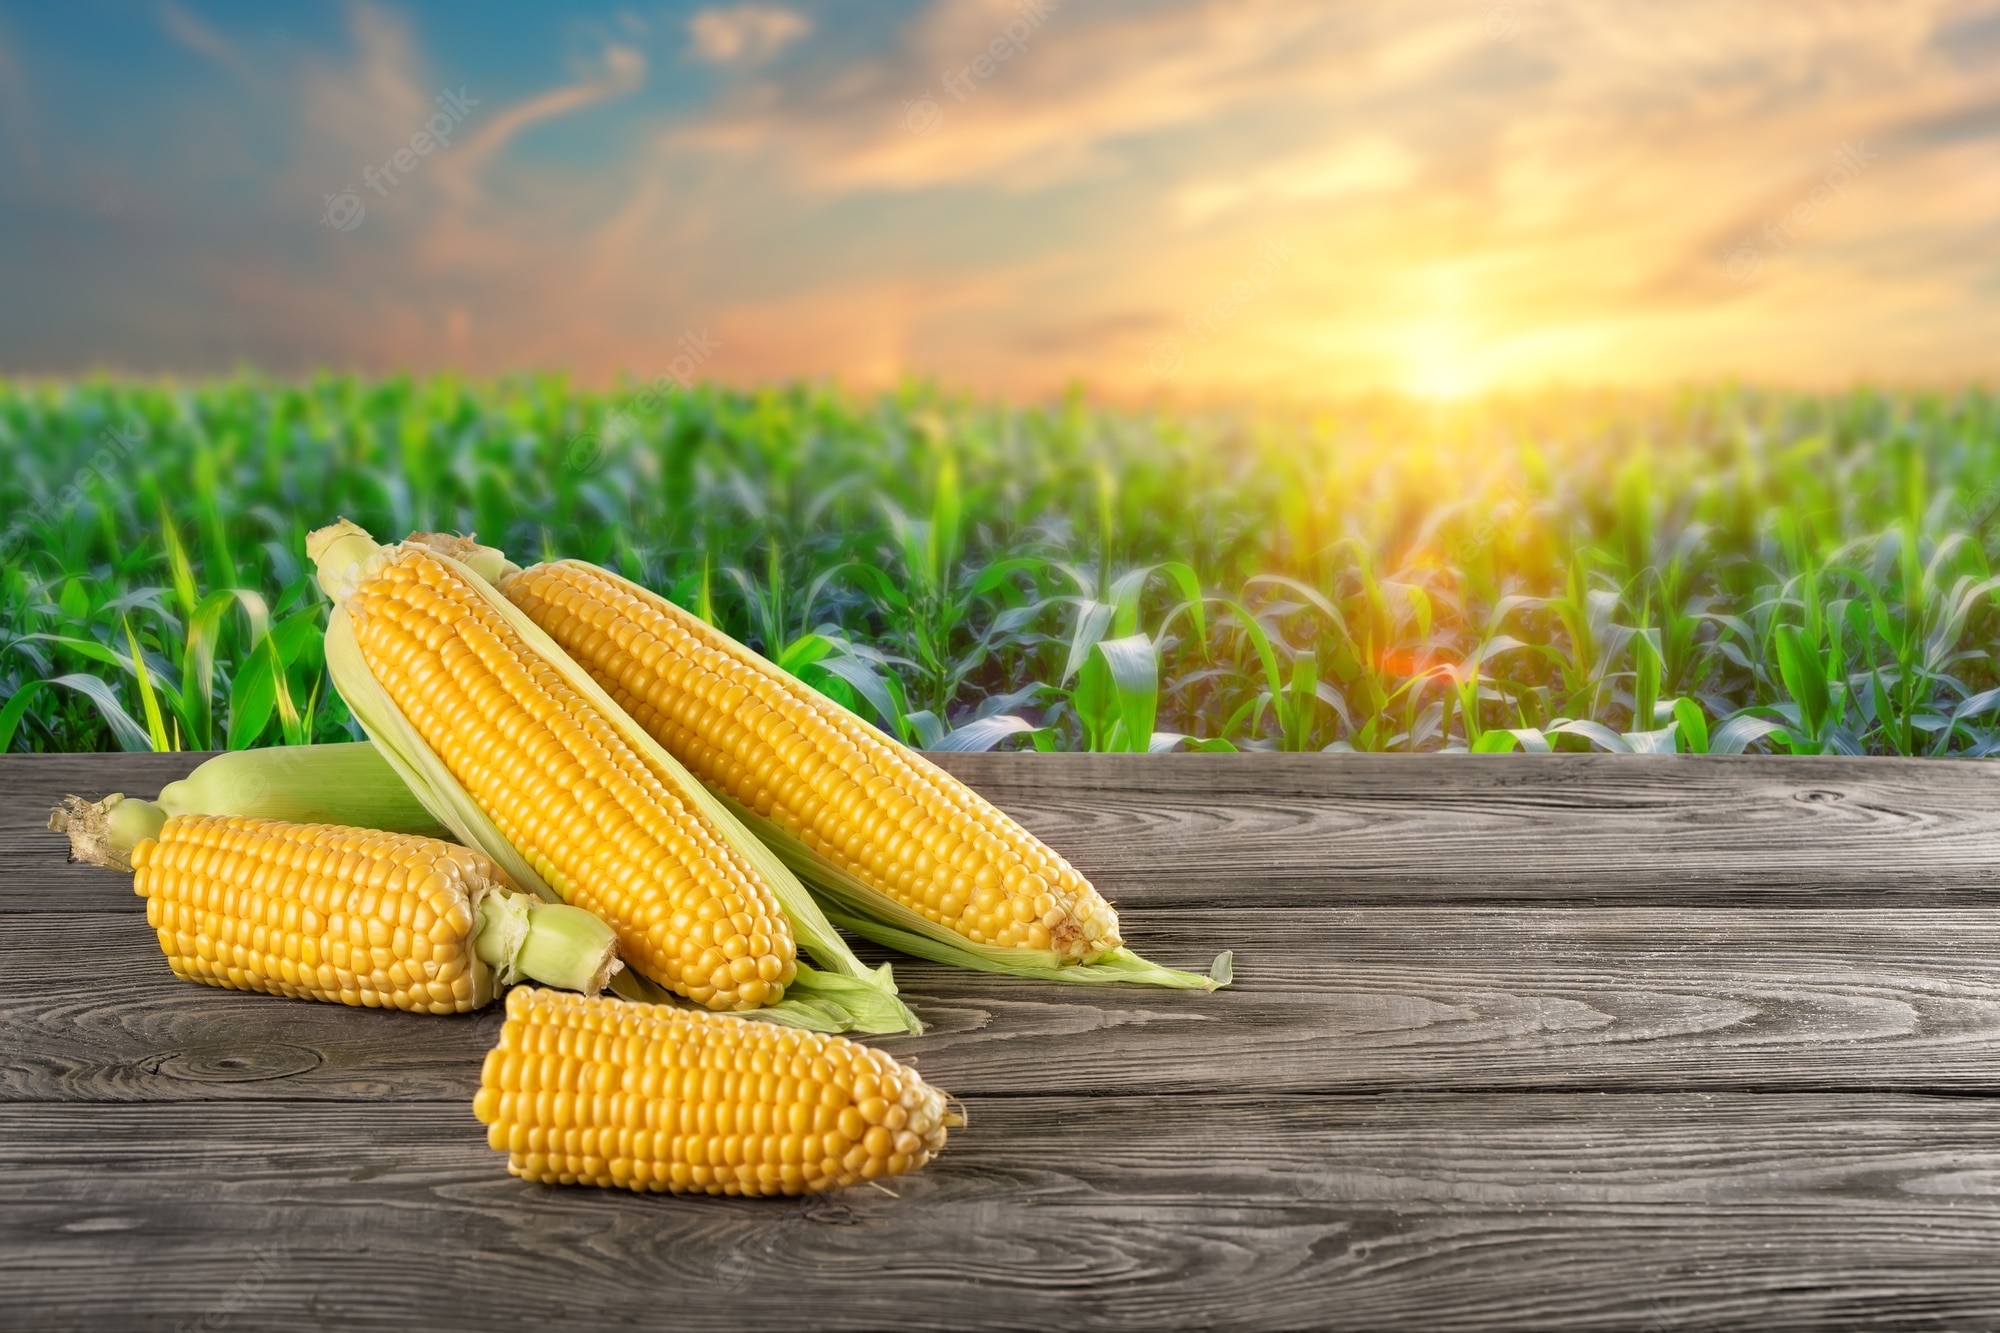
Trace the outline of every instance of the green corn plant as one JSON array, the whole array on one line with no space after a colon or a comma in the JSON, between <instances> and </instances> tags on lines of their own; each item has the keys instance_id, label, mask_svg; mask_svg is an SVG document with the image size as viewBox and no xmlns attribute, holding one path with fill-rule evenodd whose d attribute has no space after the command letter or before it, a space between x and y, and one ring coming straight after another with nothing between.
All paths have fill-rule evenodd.
<instances>
[{"instance_id":1,"label":"green corn plant","mask_svg":"<svg viewBox=\"0 0 2000 1333\"><path fill-rule=\"evenodd\" d=\"M1134 745L1101 644L1152 630L1154 734L1249 747L1634 749L1846 751L1924 755L2000 753L2000 608L1990 581L2000 541L2000 404L1990 392L1876 391L1811 396L1744 386L1660 394L1528 396L1441 414L1382 399L1327 412L1116 410L1072 393L1044 406L983 401L917 382L872 396L812 383L737 391L706 383L585 389L545 374L480 384L446 376L270 382L248 375L208 383L0 381L0 736L18 749L215 748L346 737L350 724L317 659L316 593L298 594L304 527L343 513L377 530L474 530L508 548L595 559L673 596L900 734L933 744ZM1088 728L1074 706L1088 666L1097 709ZM1260 622L1269 661L1235 610Z\"/></svg>"}]
</instances>

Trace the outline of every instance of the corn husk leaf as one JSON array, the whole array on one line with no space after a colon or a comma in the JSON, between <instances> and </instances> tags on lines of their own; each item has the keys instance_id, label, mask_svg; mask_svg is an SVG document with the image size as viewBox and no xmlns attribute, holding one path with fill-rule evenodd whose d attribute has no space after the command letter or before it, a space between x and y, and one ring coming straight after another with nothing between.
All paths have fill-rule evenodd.
<instances>
[{"instance_id":1,"label":"corn husk leaf","mask_svg":"<svg viewBox=\"0 0 2000 1333\"><path fill-rule=\"evenodd\" d=\"M466 579L499 613L531 649L544 657L570 685L591 702L664 782L686 794L769 883L790 920L798 946L818 967L799 960L798 973L781 1003L746 1013L747 1017L818 1031L917 1032L922 1025L897 996L890 964L871 970L854 955L810 894L785 865L716 798L622 711L583 669L472 568L442 551L423 547ZM364 730L427 809L466 843L487 853L518 886L551 901L561 900L496 827L409 722L370 670L342 605L329 620L325 654L335 686ZM613 989L628 999L684 1003L628 968L614 980ZM347 590L372 571L364 568L340 583Z\"/></svg>"},{"instance_id":2,"label":"corn husk leaf","mask_svg":"<svg viewBox=\"0 0 2000 1333\"><path fill-rule=\"evenodd\" d=\"M155 801L168 814L222 814L305 823L328 823L436 837L448 833L406 787L375 745L364 742L342 742L229 751L209 758L186 777L163 786Z\"/></svg>"},{"instance_id":3,"label":"corn husk leaf","mask_svg":"<svg viewBox=\"0 0 2000 1333\"><path fill-rule=\"evenodd\" d=\"M898 951L936 962L1000 975L1083 984L1138 984L1185 989L1215 990L1233 980L1233 951L1218 954L1206 975L1163 967L1122 946L1089 963L1070 963L1052 951L976 944L883 895L805 845L784 827L720 795L744 824L757 834L820 897L828 918L844 929Z\"/></svg>"}]
</instances>

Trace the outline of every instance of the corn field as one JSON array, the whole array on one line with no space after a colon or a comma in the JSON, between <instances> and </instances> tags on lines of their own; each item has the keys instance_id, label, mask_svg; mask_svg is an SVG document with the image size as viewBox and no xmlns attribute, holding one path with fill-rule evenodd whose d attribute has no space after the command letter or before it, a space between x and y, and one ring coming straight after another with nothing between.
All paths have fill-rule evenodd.
<instances>
[{"instance_id":1,"label":"corn field","mask_svg":"<svg viewBox=\"0 0 2000 1333\"><path fill-rule=\"evenodd\" d=\"M1985 392L1794 395L1736 387L1656 396L1562 396L1441 409L1382 400L1312 413L1170 414L1100 409L1079 398L1039 407L996 406L920 386L869 398L811 385L747 393L710 386L582 391L558 380L323 379L307 382L0 384L0 751L216 749L343 739L359 734L326 679L320 642L328 608L303 555L306 531L343 514L388 540L415 530L474 532L522 561L575 555L657 588L909 743L926 749L1778 752L1981 756L1999 749L2000 404Z\"/></svg>"}]
</instances>

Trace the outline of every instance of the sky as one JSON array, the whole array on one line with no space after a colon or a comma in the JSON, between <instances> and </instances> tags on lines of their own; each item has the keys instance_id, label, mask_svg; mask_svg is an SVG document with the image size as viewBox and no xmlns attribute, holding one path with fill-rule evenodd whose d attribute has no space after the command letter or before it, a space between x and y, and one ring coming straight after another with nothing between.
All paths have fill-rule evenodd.
<instances>
[{"instance_id":1,"label":"sky","mask_svg":"<svg viewBox=\"0 0 2000 1333\"><path fill-rule=\"evenodd\" d=\"M1445 399L1494 390L1746 380L1807 387L2000 380L2000 0L1368 0L876 0L671 6L369 0L0 0L0 374L156 374L564 370L585 383L664 376L750 383L829 377L864 390L919 376L980 393L1037 397L1077 384L1111 400L1298 399L1384 390Z\"/></svg>"}]
</instances>

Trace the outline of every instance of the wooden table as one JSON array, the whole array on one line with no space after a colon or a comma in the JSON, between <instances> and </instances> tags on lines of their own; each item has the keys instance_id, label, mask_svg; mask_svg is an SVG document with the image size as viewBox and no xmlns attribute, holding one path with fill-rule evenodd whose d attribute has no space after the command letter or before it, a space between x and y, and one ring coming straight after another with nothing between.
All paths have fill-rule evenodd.
<instances>
[{"instance_id":1,"label":"wooden table","mask_svg":"<svg viewBox=\"0 0 2000 1333\"><path fill-rule=\"evenodd\" d=\"M809 1202L682 1199L527 1185L508 1176L468 1107L499 1017L421 1018L208 990L171 979L124 878L71 866L41 822L59 793L151 792L199 756L7 757L0 767L0 1318L5 1327L335 1328L1148 1326L1683 1329L2000 1324L2000 768L1974 761L1615 757L1053 756L945 756L949 766L1042 834L1117 901L1132 943L1157 960L1201 969L1219 947L1235 949L1237 986L1216 995L1039 985L899 962L903 988L932 1031L882 1043L965 1101L972 1123L895 1197L865 1188Z\"/></svg>"}]
</instances>

